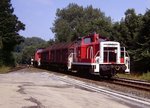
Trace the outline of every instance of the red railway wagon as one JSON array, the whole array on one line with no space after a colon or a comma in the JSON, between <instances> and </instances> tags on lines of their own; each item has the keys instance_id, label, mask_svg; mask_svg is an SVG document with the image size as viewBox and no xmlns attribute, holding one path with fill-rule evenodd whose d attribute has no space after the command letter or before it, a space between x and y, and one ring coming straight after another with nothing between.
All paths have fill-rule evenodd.
<instances>
[{"instance_id":1,"label":"red railway wagon","mask_svg":"<svg viewBox=\"0 0 150 108\"><path fill-rule=\"evenodd\" d=\"M41 59L40 57L41 66L44 66L42 67L47 66L50 64L50 48L49 47L44 49L43 49L41 53Z\"/></svg>"},{"instance_id":2,"label":"red railway wagon","mask_svg":"<svg viewBox=\"0 0 150 108\"><path fill-rule=\"evenodd\" d=\"M128 54L127 56L127 52L124 47L122 49L119 42L117 42L111 41L106 38L101 36L98 34L94 33L87 36L85 36L78 40L74 42L66 43L61 43L55 44L47 48L43 49L41 50L43 51L38 51L35 53L40 53L41 56L35 57L36 58L35 60L42 66L48 66L50 67L54 65L58 67L59 68L66 68L71 71L73 70L80 71L82 70L83 71L89 72L93 74L97 74L103 76L110 76L108 77L114 76L117 72L122 71L130 72L130 60ZM36 59L39 57L39 60ZM37 56L37 54L34 55ZM40 64L39 62L40 60Z\"/></svg>"},{"instance_id":3,"label":"red railway wagon","mask_svg":"<svg viewBox=\"0 0 150 108\"><path fill-rule=\"evenodd\" d=\"M68 61L68 58L69 54L73 52L74 44L74 42L69 42L71 43L63 43L55 44L50 47L50 56L51 54L50 58L51 58L50 62L54 64L67 65Z\"/></svg>"},{"instance_id":4,"label":"red railway wagon","mask_svg":"<svg viewBox=\"0 0 150 108\"><path fill-rule=\"evenodd\" d=\"M46 67L49 66L58 66L59 64L59 67L67 68L68 61L68 57L70 53L73 53L74 47L74 42L69 42L71 43L61 43L55 44L47 48L40 50L42 49L38 49L35 54L35 63L39 65L38 66Z\"/></svg>"}]
</instances>

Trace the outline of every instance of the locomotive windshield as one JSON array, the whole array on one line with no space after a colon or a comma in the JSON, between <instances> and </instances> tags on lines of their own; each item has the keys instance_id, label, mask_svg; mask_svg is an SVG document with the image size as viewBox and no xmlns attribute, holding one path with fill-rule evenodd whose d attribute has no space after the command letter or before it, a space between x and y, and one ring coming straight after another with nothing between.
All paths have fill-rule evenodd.
<instances>
[{"instance_id":1,"label":"locomotive windshield","mask_svg":"<svg viewBox=\"0 0 150 108\"><path fill-rule=\"evenodd\" d=\"M104 47L104 61L105 63L114 62L115 64L116 60L117 52L116 53L117 49L118 48L112 47Z\"/></svg>"},{"instance_id":2,"label":"locomotive windshield","mask_svg":"<svg viewBox=\"0 0 150 108\"><path fill-rule=\"evenodd\" d=\"M83 42L84 40L84 44L89 44L93 42L93 38L91 37L86 37L88 38L84 38Z\"/></svg>"}]
</instances>

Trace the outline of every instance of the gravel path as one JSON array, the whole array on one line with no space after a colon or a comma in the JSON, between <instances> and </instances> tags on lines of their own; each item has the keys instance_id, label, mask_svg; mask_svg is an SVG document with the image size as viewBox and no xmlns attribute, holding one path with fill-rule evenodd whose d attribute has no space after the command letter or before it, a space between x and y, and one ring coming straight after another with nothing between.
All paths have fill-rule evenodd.
<instances>
[{"instance_id":1,"label":"gravel path","mask_svg":"<svg viewBox=\"0 0 150 108\"><path fill-rule=\"evenodd\" d=\"M3 108L127 108L136 107L129 104L127 104L121 101L115 100L111 97L101 94L95 92L89 91L74 87L74 86L61 81L55 80L54 80L53 76L55 75L51 74L50 74L41 70L24 69L22 70L6 74L0 74L0 107Z\"/></svg>"}]
</instances>

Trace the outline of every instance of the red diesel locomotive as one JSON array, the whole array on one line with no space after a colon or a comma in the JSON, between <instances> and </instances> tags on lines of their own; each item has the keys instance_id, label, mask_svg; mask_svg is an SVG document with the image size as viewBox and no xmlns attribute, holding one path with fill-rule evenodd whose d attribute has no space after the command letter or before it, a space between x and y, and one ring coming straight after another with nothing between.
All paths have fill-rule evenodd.
<instances>
[{"instance_id":1,"label":"red diesel locomotive","mask_svg":"<svg viewBox=\"0 0 150 108\"><path fill-rule=\"evenodd\" d=\"M95 74L97 75L111 77L115 75L116 73L120 71L125 72L130 72L130 60L127 52L124 47L120 47L120 43L118 42L110 41L106 38L101 36L100 35L95 33L84 37L76 41L68 43L62 43L51 45L50 47L43 49L38 49L35 54L34 63L34 65L39 66L46 67L44 66L53 67L55 66L57 68L66 69L70 71L75 71L80 72L84 71L85 72L90 72L91 74Z\"/></svg>"}]
</instances>

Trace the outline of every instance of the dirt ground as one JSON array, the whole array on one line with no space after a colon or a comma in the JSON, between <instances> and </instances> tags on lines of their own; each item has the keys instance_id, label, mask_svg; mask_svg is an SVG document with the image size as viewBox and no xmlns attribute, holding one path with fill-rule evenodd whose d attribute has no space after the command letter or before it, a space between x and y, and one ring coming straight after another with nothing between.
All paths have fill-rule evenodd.
<instances>
[{"instance_id":1,"label":"dirt ground","mask_svg":"<svg viewBox=\"0 0 150 108\"><path fill-rule=\"evenodd\" d=\"M74 86L58 80L54 79L54 75L50 73L38 71L33 72L33 69L31 73L29 69L24 69L22 70L5 74L0 74L0 108L128 108L133 107L128 105L123 102L116 101L111 97L109 97L105 95L94 92L84 90L74 87Z\"/></svg>"}]
</instances>

